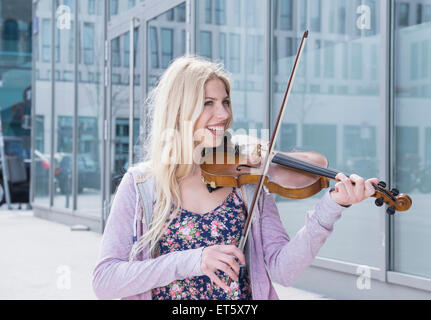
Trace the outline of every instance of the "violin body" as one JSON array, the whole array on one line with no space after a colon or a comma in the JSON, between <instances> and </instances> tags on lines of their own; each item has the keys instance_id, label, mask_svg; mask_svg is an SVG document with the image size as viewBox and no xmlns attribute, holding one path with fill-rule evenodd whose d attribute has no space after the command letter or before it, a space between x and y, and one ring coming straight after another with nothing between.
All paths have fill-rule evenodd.
<instances>
[{"instance_id":1,"label":"violin body","mask_svg":"<svg viewBox=\"0 0 431 320\"><path fill-rule=\"evenodd\" d=\"M302 199L310 197L321 191L321 189L329 187L329 182L327 178L321 176L271 162L269 166L268 172L264 179L264 184L270 193L275 193L285 198L294 199ZM212 164L205 162L201 164L201 173L203 182L209 184L214 188L218 186L227 186L239 188L245 184L257 184L262 168L262 161L257 165L251 162L243 163L237 160L240 158L236 156L236 163L232 164L217 164L214 160ZM296 152L282 153L282 154L323 167L327 167L328 163L327 159L322 155L316 152L312 152L294 151Z\"/></svg>"}]
</instances>

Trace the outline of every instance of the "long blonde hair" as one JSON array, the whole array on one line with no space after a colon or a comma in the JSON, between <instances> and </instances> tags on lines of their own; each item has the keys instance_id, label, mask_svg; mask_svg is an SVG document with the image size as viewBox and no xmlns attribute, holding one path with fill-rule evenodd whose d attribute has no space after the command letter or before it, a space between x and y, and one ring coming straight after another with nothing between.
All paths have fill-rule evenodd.
<instances>
[{"instance_id":1,"label":"long blonde hair","mask_svg":"<svg viewBox=\"0 0 431 320\"><path fill-rule=\"evenodd\" d=\"M193 167L195 145L193 135L193 128L203 109L205 84L211 79L221 79L225 85L228 96L230 95L229 75L220 64L208 61L198 56L183 56L173 61L161 77L159 83L150 94L146 104L152 108L151 127L151 132L145 147L150 146L144 161L138 165L141 170L149 173L154 177L156 202L153 212L152 221L147 231L131 250L129 260L132 261L143 248L149 245L151 254L153 254L158 241L166 228L174 217L181 205L178 181L190 174ZM232 125L232 117L226 125L226 130ZM174 214L170 215L171 208L175 204Z\"/></svg>"}]
</instances>

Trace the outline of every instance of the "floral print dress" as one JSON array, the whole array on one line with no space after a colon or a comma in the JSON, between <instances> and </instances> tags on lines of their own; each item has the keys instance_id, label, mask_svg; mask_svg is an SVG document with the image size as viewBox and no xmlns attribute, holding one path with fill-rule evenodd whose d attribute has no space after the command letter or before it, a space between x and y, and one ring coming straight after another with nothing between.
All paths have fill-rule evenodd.
<instances>
[{"instance_id":1,"label":"floral print dress","mask_svg":"<svg viewBox=\"0 0 431 320\"><path fill-rule=\"evenodd\" d=\"M171 252L192 249L214 245L238 245L242 230L245 223L245 211L243 203L237 194L234 187L232 192L228 195L224 202L212 211L202 214L193 213L184 209L181 209L166 230L159 242L158 256ZM152 300L178 299L193 300L236 300L251 299L251 288L249 279L246 268L242 267L240 273L238 282L232 281L229 292L227 292L211 281L209 277L204 275L180 280L176 280L163 287L152 289ZM228 277L225 273L217 269L216 274L227 284Z\"/></svg>"}]
</instances>

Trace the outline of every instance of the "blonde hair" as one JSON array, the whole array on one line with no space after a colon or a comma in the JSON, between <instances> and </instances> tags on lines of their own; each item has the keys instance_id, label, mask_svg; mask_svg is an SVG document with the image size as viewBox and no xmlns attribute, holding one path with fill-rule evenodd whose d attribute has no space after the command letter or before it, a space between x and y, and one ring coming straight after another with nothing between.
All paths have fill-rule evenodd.
<instances>
[{"instance_id":1,"label":"blonde hair","mask_svg":"<svg viewBox=\"0 0 431 320\"><path fill-rule=\"evenodd\" d=\"M151 145L144 160L138 165L141 170L150 174L154 177L156 202L153 212L152 221L147 231L135 244L131 251L129 261L133 260L139 252L149 245L151 254L154 254L157 243L165 230L173 219L181 206L179 185L178 181L190 174L193 166L195 144L193 137L193 128L203 109L205 84L211 79L221 79L225 85L228 96L230 96L229 76L221 64L209 61L197 56L183 56L173 61L161 77L159 82L149 96L147 103L152 109L151 133L145 146ZM164 136L169 132L175 132L170 138L169 142L164 141ZM226 125L226 130L232 125L232 117ZM177 204L171 216L170 214L173 204ZM169 161L163 161L162 157L169 157Z\"/></svg>"}]
</instances>

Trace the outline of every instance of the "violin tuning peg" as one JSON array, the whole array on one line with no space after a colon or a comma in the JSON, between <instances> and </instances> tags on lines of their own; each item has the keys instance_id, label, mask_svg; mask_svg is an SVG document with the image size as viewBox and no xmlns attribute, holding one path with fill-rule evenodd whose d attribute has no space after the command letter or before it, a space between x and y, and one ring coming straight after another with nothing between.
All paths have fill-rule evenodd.
<instances>
[{"instance_id":1,"label":"violin tuning peg","mask_svg":"<svg viewBox=\"0 0 431 320\"><path fill-rule=\"evenodd\" d=\"M394 196L397 196L399 194L399 190L395 188L393 188L392 187L391 192Z\"/></svg>"},{"instance_id":2,"label":"violin tuning peg","mask_svg":"<svg viewBox=\"0 0 431 320\"><path fill-rule=\"evenodd\" d=\"M386 188L386 183L382 181L379 181L378 183L378 187L379 186L383 188Z\"/></svg>"},{"instance_id":3,"label":"violin tuning peg","mask_svg":"<svg viewBox=\"0 0 431 320\"><path fill-rule=\"evenodd\" d=\"M383 197L379 197L381 198L377 198L375 201L376 206L381 207L383 205L384 201Z\"/></svg>"},{"instance_id":4,"label":"violin tuning peg","mask_svg":"<svg viewBox=\"0 0 431 320\"><path fill-rule=\"evenodd\" d=\"M393 215L395 213L395 209L394 206L390 206L392 207L388 207L386 211L389 215Z\"/></svg>"}]
</instances>

